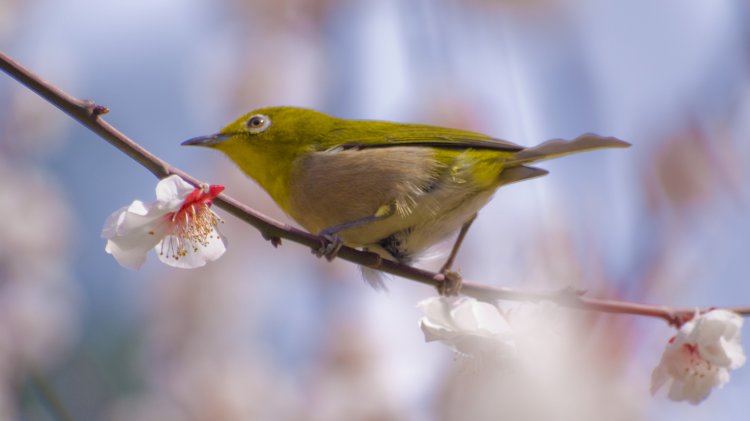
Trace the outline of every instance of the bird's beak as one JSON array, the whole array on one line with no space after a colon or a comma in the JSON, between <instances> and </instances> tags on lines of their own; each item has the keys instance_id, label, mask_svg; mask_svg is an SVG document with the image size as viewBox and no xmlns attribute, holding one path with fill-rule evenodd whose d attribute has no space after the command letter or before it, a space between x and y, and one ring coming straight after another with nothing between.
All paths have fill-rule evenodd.
<instances>
[{"instance_id":1,"label":"bird's beak","mask_svg":"<svg viewBox=\"0 0 750 421\"><path fill-rule=\"evenodd\" d=\"M220 143L232 137L231 134L216 133L211 135L195 137L187 140L181 143L181 145L192 146L212 146Z\"/></svg>"}]
</instances>

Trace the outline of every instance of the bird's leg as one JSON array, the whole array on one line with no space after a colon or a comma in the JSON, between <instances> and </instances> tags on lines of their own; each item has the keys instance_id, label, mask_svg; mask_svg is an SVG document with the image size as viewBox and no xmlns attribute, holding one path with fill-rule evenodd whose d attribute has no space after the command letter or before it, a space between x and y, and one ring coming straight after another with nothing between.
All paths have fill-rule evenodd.
<instances>
[{"instance_id":1,"label":"bird's leg","mask_svg":"<svg viewBox=\"0 0 750 421\"><path fill-rule=\"evenodd\" d=\"M395 210L395 206L391 204L383 206L377 210L375 214L351 221L329 227L321 231L318 235L322 238L321 247L312 251L317 257L324 257L329 261L333 260L343 245L343 242L337 233L349 229L359 227L377 221L382 220L392 215Z\"/></svg>"},{"instance_id":2,"label":"bird's leg","mask_svg":"<svg viewBox=\"0 0 750 421\"><path fill-rule=\"evenodd\" d=\"M478 215L475 213L470 219L463 224L454 243L450 253L446 261L440 270L444 277L443 283L438 287L438 291L441 295L450 296L457 295L460 291L462 279L459 273L451 270L453 264L458 252L469 229Z\"/></svg>"},{"instance_id":3,"label":"bird's leg","mask_svg":"<svg viewBox=\"0 0 750 421\"><path fill-rule=\"evenodd\" d=\"M460 248L469 229L476 218L478 214L474 214L470 219L463 224L453 245L450 253L445 263L441 268L441 273L443 273L450 270L454 262Z\"/></svg>"}]
</instances>

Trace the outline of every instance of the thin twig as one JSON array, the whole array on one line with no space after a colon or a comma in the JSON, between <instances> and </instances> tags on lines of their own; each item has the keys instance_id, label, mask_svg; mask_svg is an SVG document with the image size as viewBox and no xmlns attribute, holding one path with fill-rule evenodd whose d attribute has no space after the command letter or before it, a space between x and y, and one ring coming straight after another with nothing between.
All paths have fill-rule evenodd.
<instances>
[{"instance_id":1,"label":"thin twig","mask_svg":"<svg viewBox=\"0 0 750 421\"><path fill-rule=\"evenodd\" d=\"M91 102L75 98L37 76L0 52L0 68L8 74L94 132L147 169L159 179L175 174L194 185L201 185L200 181L162 160L126 136L101 118L109 109ZM610 313L637 315L660 318L677 327L697 311L704 312L716 308L675 308L585 297L573 292L531 292L486 285L463 280L461 293L484 301L507 300L530 301L551 301L566 307ZM315 235L265 216L223 193L213 202L219 207L256 228L264 238L276 245L284 239L309 247L315 251L325 240ZM383 259L376 254L343 246L336 256L345 260L438 288L444 281L444 275ZM745 316L750 316L750 307L726 308Z\"/></svg>"}]
</instances>

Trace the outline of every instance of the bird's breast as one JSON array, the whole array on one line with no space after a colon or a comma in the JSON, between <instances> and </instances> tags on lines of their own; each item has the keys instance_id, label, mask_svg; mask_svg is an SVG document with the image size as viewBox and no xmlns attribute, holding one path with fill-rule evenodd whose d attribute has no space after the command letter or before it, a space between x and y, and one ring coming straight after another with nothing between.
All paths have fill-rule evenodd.
<instances>
[{"instance_id":1,"label":"bird's breast","mask_svg":"<svg viewBox=\"0 0 750 421\"><path fill-rule=\"evenodd\" d=\"M297 159L293 165L287 213L308 230L315 233L331 227L373 216L386 205L396 210L388 217L340 232L339 236L346 244L354 246L371 246L382 243L393 250L400 250L404 256L417 253L454 232L489 200L496 187L477 182L473 176L474 162L470 159L471 155L456 153L452 156L439 155L434 148L410 147L391 147L359 150L335 150L311 153Z\"/></svg>"}]
</instances>

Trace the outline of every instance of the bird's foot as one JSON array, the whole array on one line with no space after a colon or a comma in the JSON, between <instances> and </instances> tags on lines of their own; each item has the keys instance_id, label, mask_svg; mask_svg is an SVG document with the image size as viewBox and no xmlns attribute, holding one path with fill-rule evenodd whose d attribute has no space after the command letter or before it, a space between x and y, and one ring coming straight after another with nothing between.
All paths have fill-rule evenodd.
<instances>
[{"instance_id":1,"label":"bird's foot","mask_svg":"<svg viewBox=\"0 0 750 421\"><path fill-rule=\"evenodd\" d=\"M443 276L443 280L437 287L438 293L442 296L455 296L459 294L462 286L462 276L457 272L445 269L440 272Z\"/></svg>"},{"instance_id":2,"label":"bird's foot","mask_svg":"<svg viewBox=\"0 0 750 421\"><path fill-rule=\"evenodd\" d=\"M334 234L326 233L325 231L318 234L321 238L321 246L317 249L313 249L312 252L314 254L318 257L325 257L328 261L332 261L337 255L343 245L343 241L339 237Z\"/></svg>"}]
</instances>

